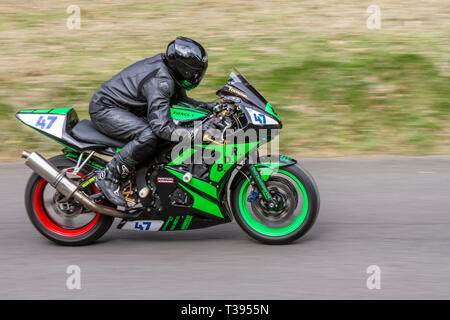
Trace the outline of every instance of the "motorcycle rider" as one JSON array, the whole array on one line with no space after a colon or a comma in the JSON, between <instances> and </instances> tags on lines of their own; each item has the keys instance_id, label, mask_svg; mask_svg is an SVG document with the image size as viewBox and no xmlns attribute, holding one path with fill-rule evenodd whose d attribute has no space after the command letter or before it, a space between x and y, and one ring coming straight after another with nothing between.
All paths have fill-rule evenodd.
<instances>
[{"instance_id":1,"label":"motorcycle rider","mask_svg":"<svg viewBox=\"0 0 450 320\"><path fill-rule=\"evenodd\" d=\"M97 130L113 138L128 142L96 176L97 184L109 201L119 206L126 206L126 202L120 190L121 181L127 178L140 162L152 156L155 152L159 141L164 140L170 140L173 131L179 128L172 120L170 113L170 106L177 101L185 102L197 107L202 107L211 110L215 104L197 101L190 98L186 95L186 91L194 88L199 85L208 67L208 57L204 48L194 40L183 37L178 37L168 44L166 52L137 62L123 70L102 85L92 98L89 111L93 123Z\"/></svg>"}]
</instances>

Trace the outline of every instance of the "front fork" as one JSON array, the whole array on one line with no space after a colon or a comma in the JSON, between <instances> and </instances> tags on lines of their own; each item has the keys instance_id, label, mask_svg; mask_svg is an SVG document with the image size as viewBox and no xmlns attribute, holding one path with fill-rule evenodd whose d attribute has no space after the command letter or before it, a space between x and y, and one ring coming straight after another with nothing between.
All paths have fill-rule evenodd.
<instances>
[{"instance_id":1,"label":"front fork","mask_svg":"<svg viewBox=\"0 0 450 320\"><path fill-rule=\"evenodd\" d=\"M257 189L259 190L266 200L270 200L271 198L271 196L259 172L254 165L250 165L249 169L255 185L256 185Z\"/></svg>"},{"instance_id":2,"label":"front fork","mask_svg":"<svg viewBox=\"0 0 450 320\"><path fill-rule=\"evenodd\" d=\"M264 181L256 167L253 165L249 165L249 170L253 179L254 183L259 191L264 197L269 208L275 208L277 204L276 203L272 197L269 191L268 191ZM254 198L254 196L251 197Z\"/></svg>"}]
</instances>

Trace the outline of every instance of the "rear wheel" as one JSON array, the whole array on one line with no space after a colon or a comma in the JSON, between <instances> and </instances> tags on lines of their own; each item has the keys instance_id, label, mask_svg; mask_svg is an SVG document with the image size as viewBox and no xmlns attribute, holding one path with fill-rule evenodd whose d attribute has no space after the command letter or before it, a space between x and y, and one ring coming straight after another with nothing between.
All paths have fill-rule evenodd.
<instances>
[{"instance_id":1,"label":"rear wheel","mask_svg":"<svg viewBox=\"0 0 450 320\"><path fill-rule=\"evenodd\" d=\"M233 200L234 211L236 220L241 227L252 237L262 242L269 244L284 244L289 243L305 235L310 229L314 223L317 217L320 203L318 190L314 181L310 174L305 169L298 165L292 165L287 167L283 167L272 173L266 182L266 186L274 201L275 205L271 207L250 183L248 179L244 178L237 184L237 188L234 189Z\"/></svg>"},{"instance_id":2,"label":"rear wheel","mask_svg":"<svg viewBox=\"0 0 450 320\"><path fill-rule=\"evenodd\" d=\"M86 245L95 241L103 235L110 227L114 219L113 217L103 215L93 212L89 212L79 204L72 200L67 201L62 195L37 174L33 173L30 178L26 187L25 196L25 202L29 218L38 231L50 240L62 245ZM57 156L48 160L60 170L73 167L74 163L70 161L63 156ZM88 187L87 193L90 195L98 192L94 185ZM77 175L82 179L90 172L85 169Z\"/></svg>"}]
</instances>

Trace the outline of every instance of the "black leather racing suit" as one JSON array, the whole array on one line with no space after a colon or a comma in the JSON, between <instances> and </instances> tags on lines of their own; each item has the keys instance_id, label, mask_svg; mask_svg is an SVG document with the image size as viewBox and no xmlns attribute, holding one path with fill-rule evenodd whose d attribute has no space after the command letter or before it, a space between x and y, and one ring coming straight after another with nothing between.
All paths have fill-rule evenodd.
<instances>
[{"instance_id":1,"label":"black leather racing suit","mask_svg":"<svg viewBox=\"0 0 450 320\"><path fill-rule=\"evenodd\" d=\"M164 60L164 54L159 55L139 61L123 70L108 81L102 84L101 88L94 94L90 104L90 114L95 127L101 132L116 139L128 142L117 155L119 161L132 169L139 163L154 154L159 140L171 140L172 132L178 128L170 116L170 105L176 101L183 101L195 106L203 106L207 104L188 98L185 89L177 85Z\"/></svg>"}]
</instances>

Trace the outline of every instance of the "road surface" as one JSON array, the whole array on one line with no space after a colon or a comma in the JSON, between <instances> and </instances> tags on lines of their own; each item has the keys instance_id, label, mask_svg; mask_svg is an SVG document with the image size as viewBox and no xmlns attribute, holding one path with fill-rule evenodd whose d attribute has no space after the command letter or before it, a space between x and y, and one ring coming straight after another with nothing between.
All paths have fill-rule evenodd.
<instances>
[{"instance_id":1,"label":"road surface","mask_svg":"<svg viewBox=\"0 0 450 320\"><path fill-rule=\"evenodd\" d=\"M94 245L82 247L62 247L54 244L39 234L28 221L23 202L23 192L30 170L20 163L0 165L0 299L450 299L450 157L389 157L374 159L305 159L300 161L315 177L321 193L321 210L315 226L303 239L291 245L281 246L266 246L253 241L234 223L200 230L163 233L145 233L112 229ZM81 290L68 290L66 285L68 265L78 265L81 269ZM381 270L380 289L367 289L367 267L377 265Z\"/></svg>"}]
</instances>

